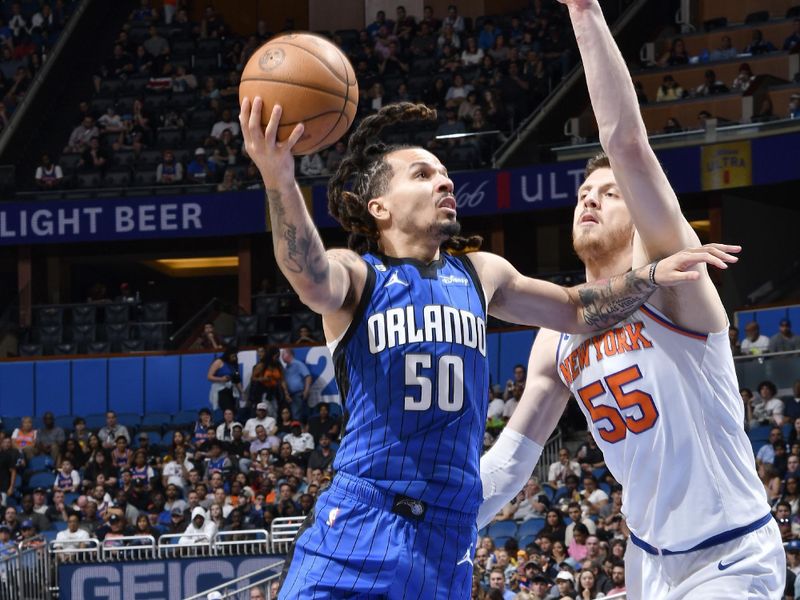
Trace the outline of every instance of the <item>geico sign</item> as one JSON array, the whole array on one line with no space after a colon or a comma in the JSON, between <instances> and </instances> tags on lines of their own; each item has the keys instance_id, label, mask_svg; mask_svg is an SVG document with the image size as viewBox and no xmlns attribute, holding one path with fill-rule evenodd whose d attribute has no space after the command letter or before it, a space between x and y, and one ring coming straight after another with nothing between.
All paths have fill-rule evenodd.
<instances>
[{"instance_id":1,"label":"geico sign","mask_svg":"<svg viewBox=\"0 0 800 600\"><path fill-rule=\"evenodd\" d=\"M60 592L62 600L135 600L142 597L169 600L181 600L216 585L253 572L275 561L275 557L261 557L244 560L235 565L227 559L194 561L186 560L172 560L161 562L126 563L113 565L103 564L81 566L72 571L68 586L62 585Z\"/></svg>"}]
</instances>

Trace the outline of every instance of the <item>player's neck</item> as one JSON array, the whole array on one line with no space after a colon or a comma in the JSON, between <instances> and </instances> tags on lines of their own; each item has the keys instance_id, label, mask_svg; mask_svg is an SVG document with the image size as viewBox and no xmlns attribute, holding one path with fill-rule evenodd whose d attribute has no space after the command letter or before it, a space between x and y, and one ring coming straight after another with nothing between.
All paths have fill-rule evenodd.
<instances>
[{"instance_id":1,"label":"player's neck","mask_svg":"<svg viewBox=\"0 0 800 600\"><path fill-rule=\"evenodd\" d=\"M379 244L380 251L387 256L395 258L410 258L415 259L425 264L429 263L439 258L439 241L434 239L424 239L414 238L407 236L391 236L382 235Z\"/></svg>"},{"instance_id":2,"label":"player's neck","mask_svg":"<svg viewBox=\"0 0 800 600\"><path fill-rule=\"evenodd\" d=\"M632 263L631 261L632 257L628 251L611 256L606 256L601 259L589 261L585 262L586 281L591 282L608 278L625 273L631 269Z\"/></svg>"}]
</instances>

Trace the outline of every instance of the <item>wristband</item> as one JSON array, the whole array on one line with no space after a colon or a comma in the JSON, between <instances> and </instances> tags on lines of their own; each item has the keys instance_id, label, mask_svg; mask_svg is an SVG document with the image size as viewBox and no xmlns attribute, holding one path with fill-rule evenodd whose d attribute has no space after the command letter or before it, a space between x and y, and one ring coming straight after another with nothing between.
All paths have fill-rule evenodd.
<instances>
[{"instance_id":1,"label":"wristband","mask_svg":"<svg viewBox=\"0 0 800 600\"><path fill-rule=\"evenodd\" d=\"M652 285L654 286L658 286L658 285L655 278L655 273L659 260L656 260L656 261L652 263L650 268L649 275L649 279Z\"/></svg>"}]
</instances>

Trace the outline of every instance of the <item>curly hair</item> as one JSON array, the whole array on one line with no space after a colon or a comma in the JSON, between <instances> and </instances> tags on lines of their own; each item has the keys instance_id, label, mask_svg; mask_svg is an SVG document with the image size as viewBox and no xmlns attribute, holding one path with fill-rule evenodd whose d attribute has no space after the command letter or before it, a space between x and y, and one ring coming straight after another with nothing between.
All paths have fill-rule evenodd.
<instances>
[{"instance_id":1,"label":"curly hair","mask_svg":"<svg viewBox=\"0 0 800 600\"><path fill-rule=\"evenodd\" d=\"M360 254L378 251L379 232L376 223L367 208L369 200L385 193L392 176L392 168L385 159L387 155L398 150L417 147L409 145L387 145L378 139L378 135L385 127L403 122L419 120L436 120L437 111L422 104L402 102L384 106L376 114L365 118L350 136L347 153L328 185L328 202L329 212L349 234L348 247ZM441 248L449 252L463 252L477 250L483 241L480 236L461 237L453 235L442 243ZM353 183L350 190L344 189L349 183Z\"/></svg>"}]
</instances>

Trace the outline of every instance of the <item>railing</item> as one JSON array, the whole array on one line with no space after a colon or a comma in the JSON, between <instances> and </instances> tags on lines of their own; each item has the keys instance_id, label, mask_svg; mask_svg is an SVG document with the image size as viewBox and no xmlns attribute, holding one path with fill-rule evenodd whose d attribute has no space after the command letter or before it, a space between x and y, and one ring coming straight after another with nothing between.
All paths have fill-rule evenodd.
<instances>
[{"instance_id":1,"label":"railing","mask_svg":"<svg viewBox=\"0 0 800 600\"><path fill-rule=\"evenodd\" d=\"M205 533L183 533L181 534L164 534L159 538L157 552L160 559L176 558L199 557L211 556L214 554L213 537ZM185 543L180 543L182 538Z\"/></svg>"},{"instance_id":2,"label":"railing","mask_svg":"<svg viewBox=\"0 0 800 600\"><path fill-rule=\"evenodd\" d=\"M272 553L287 553L298 532L306 518L303 516L296 516L294 517L281 517L273 519L271 526L271 531Z\"/></svg>"},{"instance_id":3,"label":"railing","mask_svg":"<svg viewBox=\"0 0 800 600\"><path fill-rule=\"evenodd\" d=\"M283 559L247 574L236 578L225 583L208 589L186 598L183 600L204 600L211 593L216 591L221 593L223 599L239 597L240 600L249 600L249 590L258 586L264 586L266 600L273 600L271 595L270 586L271 582L277 580L280 576L285 563ZM231 586L235 586L240 583L247 581L268 571L277 571L256 581L251 581L244 586L230 591Z\"/></svg>"},{"instance_id":4,"label":"railing","mask_svg":"<svg viewBox=\"0 0 800 600\"><path fill-rule=\"evenodd\" d=\"M48 600L50 596L49 584L51 571L46 542L42 537L38 536L18 544L15 550L7 549L10 553L0 558L0 600Z\"/></svg>"},{"instance_id":5,"label":"railing","mask_svg":"<svg viewBox=\"0 0 800 600\"><path fill-rule=\"evenodd\" d=\"M798 361L800 357L800 351L768 353L756 355L748 355L733 357L739 386L755 389L760 381L769 380L776 384L779 390L779 395L790 393L794 383L798 378Z\"/></svg>"},{"instance_id":6,"label":"railing","mask_svg":"<svg viewBox=\"0 0 800 600\"><path fill-rule=\"evenodd\" d=\"M107 539L101 544L100 557L102 561L113 561L146 560L156 558L156 541L153 536L147 535L145 536L129 536Z\"/></svg>"},{"instance_id":7,"label":"railing","mask_svg":"<svg viewBox=\"0 0 800 600\"><path fill-rule=\"evenodd\" d=\"M549 465L559 460L559 450L561 449L563 436L560 428L557 428L545 445L539 461L537 464L537 475L541 484L547 483Z\"/></svg>"},{"instance_id":8,"label":"railing","mask_svg":"<svg viewBox=\"0 0 800 600\"><path fill-rule=\"evenodd\" d=\"M213 546L215 553L220 554L230 555L264 554L270 551L269 541L270 537L266 530L258 529L247 529L249 530L231 531L221 531L217 533L213 541Z\"/></svg>"},{"instance_id":9,"label":"railing","mask_svg":"<svg viewBox=\"0 0 800 600\"><path fill-rule=\"evenodd\" d=\"M55 564L62 562L79 563L98 562L101 558L100 547L101 543L96 537L84 540L68 541L51 541L49 545L49 552Z\"/></svg>"}]
</instances>

